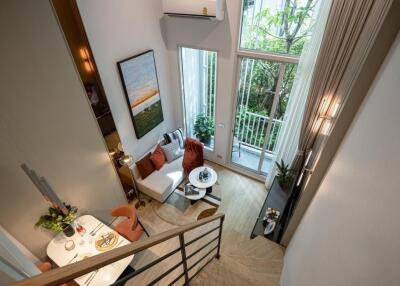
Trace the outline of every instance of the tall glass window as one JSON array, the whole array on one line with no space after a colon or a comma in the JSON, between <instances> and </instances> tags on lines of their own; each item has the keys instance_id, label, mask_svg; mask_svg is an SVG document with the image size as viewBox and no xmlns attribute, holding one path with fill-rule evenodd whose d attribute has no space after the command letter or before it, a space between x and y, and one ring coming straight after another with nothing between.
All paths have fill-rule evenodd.
<instances>
[{"instance_id":1,"label":"tall glass window","mask_svg":"<svg viewBox=\"0 0 400 286\"><path fill-rule=\"evenodd\" d=\"M296 55L300 55L305 44L311 36L319 3L319 0L244 0L243 4L240 49L246 49L274 53Z\"/></svg>"},{"instance_id":2,"label":"tall glass window","mask_svg":"<svg viewBox=\"0 0 400 286\"><path fill-rule=\"evenodd\" d=\"M191 48L181 47L180 52L181 85L183 97L183 103L186 135L200 140L209 149L214 150L215 118L216 77L217 67L217 52Z\"/></svg>"},{"instance_id":3,"label":"tall glass window","mask_svg":"<svg viewBox=\"0 0 400 286\"><path fill-rule=\"evenodd\" d=\"M286 110L297 69L297 65L304 46L311 36L320 0L243 0L242 20L241 33L238 54L239 60L237 90L237 100L231 154L231 162L239 166L263 176L267 175L272 167L274 155L277 148L279 135L284 125L287 114Z\"/></svg>"}]
</instances>

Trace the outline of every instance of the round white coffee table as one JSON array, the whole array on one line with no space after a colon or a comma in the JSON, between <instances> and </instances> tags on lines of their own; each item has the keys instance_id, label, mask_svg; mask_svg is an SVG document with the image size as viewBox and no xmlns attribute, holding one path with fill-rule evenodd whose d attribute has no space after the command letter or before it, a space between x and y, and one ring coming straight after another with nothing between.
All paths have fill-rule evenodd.
<instances>
[{"instance_id":1,"label":"round white coffee table","mask_svg":"<svg viewBox=\"0 0 400 286\"><path fill-rule=\"evenodd\" d=\"M217 173L211 168L202 166L204 167L200 167L196 168L190 172L189 176L189 180L191 184L200 189L206 189L207 194L212 192L212 186L216 183L218 178ZM199 176L200 172L205 171L206 167L209 173L209 178L205 181L201 181L199 180Z\"/></svg>"}]
</instances>

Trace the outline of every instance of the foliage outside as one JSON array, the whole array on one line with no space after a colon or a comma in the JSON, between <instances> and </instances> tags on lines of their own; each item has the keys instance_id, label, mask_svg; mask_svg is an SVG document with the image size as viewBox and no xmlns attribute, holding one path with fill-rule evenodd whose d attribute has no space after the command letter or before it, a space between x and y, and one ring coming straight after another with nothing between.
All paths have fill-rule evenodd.
<instances>
[{"instance_id":1,"label":"foliage outside","mask_svg":"<svg viewBox=\"0 0 400 286\"><path fill-rule=\"evenodd\" d=\"M241 41L240 48L254 50L265 53L280 54L287 54L299 56L310 37L314 26L314 13L319 0L289 0L275 1L269 0L262 2L268 4L256 11L260 4L259 0L244 0ZM253 134L252 136L261 138L252 138L248 141L259 142L254 146L260 146L260 140L264 139L265 133L263 129L255 130L249 122L247 112L269 117L271 112L274 96L277 90L280 70L284 70L283 82L280 88L279 99L274 119L283 121L297 69L297 64L287 63L281 63L258 59L245 58L241 60L238 105L236 124L236 130L244 130L244 134ZM271 150L275 149L276 141L281 126L273 128L268 144ZM276 126L281 124L274 120Z\"/></svg>"},{"instance_id":2,"label":"foliage outside","mask_svg":"<svg viewBox=\"0 0 400 286\"><path fill-rule=\"evenodd\" d=\"M40 219L36 222L35 227L39 227L55 232L59 232L61 231L75 220L77 216L77 208L69 205L65 205L68 211L67 215L64 215L60 209L58 209L51 207L48 210L49 214L43 215L39 218Z\"/></svg>"}]
</instances>

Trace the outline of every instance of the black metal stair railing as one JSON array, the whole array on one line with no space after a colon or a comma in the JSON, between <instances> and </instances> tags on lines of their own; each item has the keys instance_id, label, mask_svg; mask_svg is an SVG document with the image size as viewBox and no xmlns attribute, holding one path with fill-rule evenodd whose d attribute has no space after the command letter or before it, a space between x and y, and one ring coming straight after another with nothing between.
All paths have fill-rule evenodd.
<instances>
[{"instance_id":1,"label":"black metal stair railing","mask_svg":"<svg viewBox=\"0 0 400 286\"><path fill-rule=\"evenodd\" d=\"M116 281L112 286L122 285L131 279L146 271L179 252L181 253L181 260L170 268L147 284L150 286L155 285L179 267L182 266L183 272L181 273L171 282L167 285L175 285L183 276L185 281L184 285L189 285L190 281L194 279L214 258L220 259L221 240L224 216L220 216L220 224L216 227L198 236L190 241L185 243L184 234L183 232L176 236L179 237L180 246L177 248L160 257L140 268ZM187 247L207 236L218 230L217 235L210 240L204 243L190 254L186 254ZM193 258L199 253L210 245L217 240L217 244L206 253L189 266L188 261ZM188 273L213 253L214 252L216 253L208 259L192 276Z\"/></svg>"}]
</instances>

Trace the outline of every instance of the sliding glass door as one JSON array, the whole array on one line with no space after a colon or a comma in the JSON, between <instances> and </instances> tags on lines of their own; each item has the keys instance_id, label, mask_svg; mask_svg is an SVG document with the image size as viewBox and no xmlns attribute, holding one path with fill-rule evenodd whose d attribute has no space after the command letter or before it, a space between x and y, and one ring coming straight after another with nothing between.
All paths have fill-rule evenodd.
<instances>
[{"instance_id":1,"label":"sliding glass door","mask_svg":"<svg viewBox=\"0 0 400 286\"><path fill-rule=\"evenodd\" d=\"M235 120L235 124L233 132L233 143L231 157L231 161L235 164L260 174L266 175L271 167L272 157L277 145L277 140L279 132L282 126L287 103L296 69L296 65L261 59L254 59L246 57L240 57L240 64L239 77Z\"/></svg>"},{"instance_id":2,"label":"sliding glass door","mask_svg":"<svg viewBox=\"0 0 400 286\"><path fill-rule=\"evenodd\" d=\"M217 58L217 52L191 48L181 47L180 52L181 86L183 98L184 119L185 125L186 135L190 137L199 139L204 144L207 149L214 150L215 110L216 84Z\"/></svg>"}]
</instances>

